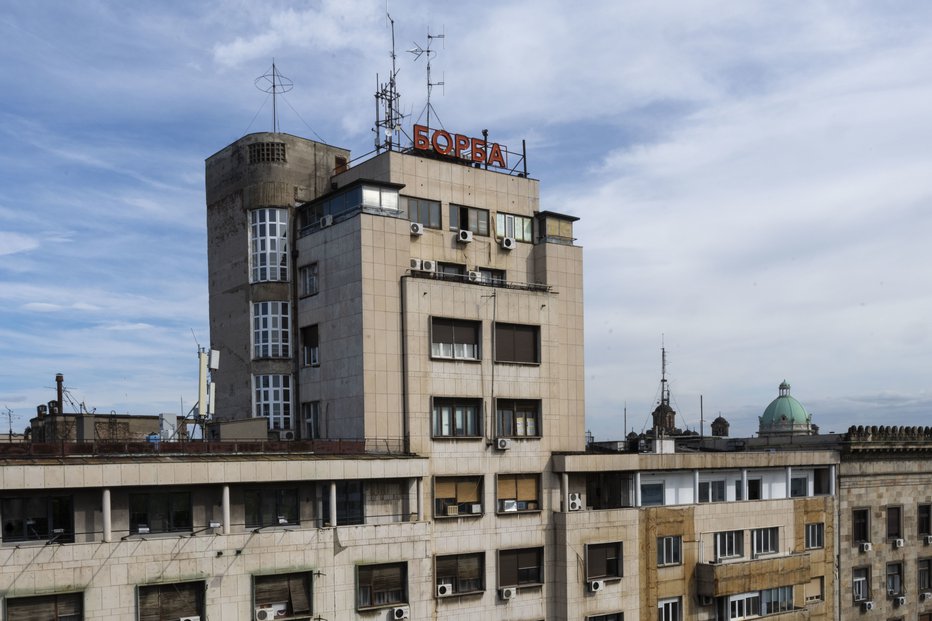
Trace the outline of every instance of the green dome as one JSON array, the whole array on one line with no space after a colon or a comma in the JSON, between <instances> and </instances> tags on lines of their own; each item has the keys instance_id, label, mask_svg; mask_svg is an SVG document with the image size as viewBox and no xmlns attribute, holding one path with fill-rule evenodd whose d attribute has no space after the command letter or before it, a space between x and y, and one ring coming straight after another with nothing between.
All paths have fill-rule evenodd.
<instances>
[{"instance_id":1,"label":"green dome","mask_svg":"<svg viewBox=\"0 0 932 621\"><path fill-rule=\"evenodd\" d=\"M811 417L802 404L790 395L790 386L784 379L779 388L779 396L770 403L759 418L759 434L764 435L772 433L790 433L811 434Z\"/></svg>"}]
</instances>

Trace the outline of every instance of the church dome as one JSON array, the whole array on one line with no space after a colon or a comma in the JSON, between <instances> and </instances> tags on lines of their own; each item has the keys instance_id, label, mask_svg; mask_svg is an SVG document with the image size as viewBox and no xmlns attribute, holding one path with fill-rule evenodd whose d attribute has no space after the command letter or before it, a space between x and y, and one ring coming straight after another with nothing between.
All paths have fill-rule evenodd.
<instances>
[{"instance_id":1,"label":"church dome","mask_svg":"<svg viewBox=\"0 0 932 621\"><path fill-rule=\"evenodd\" d=\"M759 418L759 435L776 434L801 434L808 435L812 433L811 422L811 416L800 402L790 395L790 385L784 380L779 387L779 396L770 403Z\"/></svg>"}]
</instances>

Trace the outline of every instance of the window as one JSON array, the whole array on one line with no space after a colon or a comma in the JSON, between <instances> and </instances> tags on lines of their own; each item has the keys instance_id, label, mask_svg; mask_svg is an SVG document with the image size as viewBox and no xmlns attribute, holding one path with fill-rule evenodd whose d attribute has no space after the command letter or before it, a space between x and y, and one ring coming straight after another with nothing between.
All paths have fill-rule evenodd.
<instances>
[{"instance_id":1,"label":"window","mask_svg":"<svg viewBox=\"0 0 932 621\"><path fill-rule=\"evenodd\" d=\"M699 484L699 496L698 503L721 502L725 502L725 481L701 481Z\"/></svg>"},{"instance_id":2,"label":"window","mask_svg":"<svg viewBox=\"0 0 932 621\"><path fill-rule=\"evenodd\" d=\"M301 404L302 416L305 426L305 439L321 439L322 435L320 415L320 401L314 401L312 402L306 402Z\"/></svg>"},{"instance_id":3,"label":"window","mask_svg":"<svg viewBox=\"0 0 932 621\"><path fill-rule=\"evenodd\" d=\"M431 321L431 357L436 358L443 358L473 360L480 360L480 332L481 322L473 321L433 317Z\"/></svg>"},{"instance_id":4,"label":"window","mask_svg":"<svg viewBox=\"0 0 932 621\"><path fill-rule=\"evenodd\" d=\"M807 477L793 477L791 480L791 497L803 497L808 496L808 481Z\"/></svg>"},{"instance_id":5,"label":"window","mask_svg":"<svg viewBox=\"0 0 932 621\"><path fill-rule=\"evenodd\" d=\"M886 513L887 515L887 539L896 539L902 537L902 529L901 524L902 508L898 506L887 507Z\"/></svg>"},{"instance_id":6,"label":"window","mask_svg":"<svg viewBox=\"0 0 932 621\"><path fill-rule=\"evenodd\" d=\"M253 302L253 358L286 358L290 356L290 339L289 302Z\"/></svg>"},{"instance_id":7,"label":"window","mask_svg":"<svg viewBox=\"0 0 932 621\"><path fill-rule=\"evenodd\" d=\"M886 588L888 596L895 596L903 594L903 563L890 563L886 565Z\"/></svg>"},{"instance_id":8,"label":"window","mask_svg":"<svg viewBox=\"0 0 932 621\"><path fill-rule=\"evenodd\" d=\"M318 264L317 262L304 266L299 269L300 292L300 296L308 296L317 294L319 291L319 279Z\"/></svg>"},{"instance_id":9,"label":"window","mask_svg":"<svg viewBox=\"0 0 932 621\"><path fill-rule=\"evenodd\" d=\"M361 185L362 198L360 204L364 207L369 207L397 211L399 203L399 195L396 188L392 188L369 185ZM348 195L347 200L347 207L353 207L351 203Z\"/></svg>"},{"instance_id":10,"label":"window","mask_svg":"<svg viewBox=\"0 0 932 621\"><path fill-rule=\"evenodd\" d=\"M743 529L734 531L726 531L715 533L716 560L739 558L743 557L744 553L743 551L744 533Z\"/></svg>"},{"instance_id":11,"label":"window","mask_svg":"<svg viewBox=\"0 0 932 621\"><path fill-rule=\"evenodd\" d=\"M254 377L254 391L255 417L264 417L268 419L270 429L277 430L288 430L292 428L291 405L291 377L287 375L259 375Z\"/></svg>"},{"instance_id":12,"label":"window","mask_svg":"<svg viewBox=\"0 0 932 621\"><path fill-rule=\"evenodd\" d=\"M870 524L869 509L862 508L852 510L852 539L854 543L870 542Z\"/></svg>"},{"instance_id":13,"label":"window","mask_svg":"<svg viewBox=\"0 0 932 621\"><path fill-rule=\"evenodd\" d=\"M256 489L244 491L245 524L247 528L264 528L274 526L294 525L299 523L298 498L297 489L276 489Z\"/></svg>"},{"instance_id":14,"label":"window","mask_svg":"<svg viewBox=\"0 0 932 621\"><path fill-rule=\"evenodd\" d=\"M453 230L459 229L472 231L475 235L489 236L489 211L476 208L450 204L450 229Z\"/></svg>"},{"instance_id":15,"label":"window","mask_svg":"<svg viewBox=\"0 0 932 621\"><path fill-rule=\"evenodd\" d=\"M756 529L752 530L753 552L754 557L763 555L776 553L779 549L778 527L769 527L771 528Z\"/></svg>"},{"instance_id":16,"label":"window","mask_svg":"<svg viewBox=\"0 0 932 621\"><path fill-rule=\"evenodd\" d=\"M482 401L478 399L458 398L433 398L433 434L434 438L445 437L481 437L481 425Z\"/></svg>"},{"instance_id":17,"label":"window","mask_svg":"<svg viewBox=\"0 0 932 621\"><path fill-rule=\"evenodd\" d=\"M536 364L540 364L539 335L539 326L513 324L495 323L495 362L506 362Z\"/></svg>"},{"instance_id":18,"label":"window","mask_svg":"<svg viewBox=\"0 0 932 621\"><path fill-rule=\"evenodd\" d=\"M747 481L748 493L748 500L758 500L762 499L762 483L761 479L750 479Z\"/></svg>"},{"instance_id":19,"label":"window","mask_svg":"<svg viewBox=\"0 0 932 621\"><path fill-rule=\"evenodd\" d=\"M181 618L199 617L203 618L205 585L202 581L142 586L138 586L138 621L176 621Z\"/></svg>"},{"instance_id":20,"label":"window","mask_svg":"<svg viewBox=\"0 0 932 621\"><path fill-rule=\"evenodd\" d=\"M411 222L417 222L429 228L437 229L441 229L441 215L440 202L431 200L408 197L401 197L403 203L407 202L407 210L409 218Z\"/></svg>"},{"instance_id":21,"label":"window","mask_svg":"<svg viewBox=\"0 0 932 621\"><path fill-rule=\"evenodd\" d=\"M479 279L478 282L485 284L501 284L506 282L506 271L497 269L477 267L476 270L479 275Z\"/></svg>"},{"instance_id":22,"label":"window","mask_svg":"<svg viewBox=\"0 0 932 621\"><path fill-rule=\"evenodd\" d=\"M500 238L505 237L510 237L516 240L529 243L533 242L532 231L532 219L528 217L514 215L501 213L496 213L496 237Z\"/></svg>"},{"instance_id":23,"label":"window","mask_svg":"<svg viewBox=\"0 0 932 621\"><path fill-rule=\"evenodd\" d=\"M496 399L497 423L497 437L541 437L540 412L540 400L524 400Z\"/></svg>"},{"instance_id":24,"label":"window","mask_svg":"<svg viewBox=\"0 0 932 621\"><path fill-rule=\"evenodd\" d=\"M0 514L3 524L2 538L5 543L31 541L53 541L57 543L74 543L74 523L72 497L66 496L33 496L31 497L7 498L0 501Z\"/></svg>"},{"instance_id":25,"label":"window","mask_svg":"<svg viewBox=\"0 0 932 621\"><path fill-rule=\"evenodd\" d=\"M248 145L248 155L250 164L254 164L264 162L286 162L286 156L285 143L281 142L257 142Z\"/></svg>"},{"instance_id":26,"label":"window","mask_svg":"<svg viewBox=\"0 0 932 621\"><path fill-rule=\"evenodd\" d=\"M309 366L319 366L319 333L318 324L301 328L302 356L302 365L306 367Z\"/></svg>"},{"instance_id":27,"label":"window","mask_svg":"<svg viewBox=\"0 0 932 621\"><path fill-rule=\"evenodd\" d=\"M503 550L498 552L499 570L499 587L512 587L542 584L544 580L543 571L543 548L529 548L525 549Z\"/></svg>"},{"instance_id":28,"label":"window","mask_svg":"<svg viewBox=\"0 0 932 621\"><path fill-rule=\"evenodd\" d=\"M6 598L6 621L32 621L36 619L62 621L80 621L83 617L83 593L69 593L30 597Z\"/></svg>"},{"instance_id":29,"label":"window","mask_svg":"<svg viewBox=\"0 0 932 621\"><path fill-rule=\"evenodd\" d=\"M545 227L548 240L566 243L570 243L574 240L573 233L573 222L579 218L565 217L555 217L551 216L546 218L546 222Z\"/></svg>"},{"instance_id":30,"label":"window","mask_svg":"<svg viewBox=\"0 0 932 621\"><path fill-rule=\"evenodd\" d=\"M919 504L917 510L917 534L920 536L924 536L932 534L932 505L928 504Z\"/></svg>"},{"instance_id":31,"label":"window","mask_svg":"<svg viewBox=\"0 0 932 621\"><path fill-rule=\"evenodd\" d=\"M923 559L918 559L917 566L918 590L924 592L929 592L932 588L932 575L930 575L930 571L932 571L932 559L927 558Z\"/></svg>"},{"instance_id":32,"label":"window","mask_svg":"<svg viewBox=\"0 0 932 621\"><path fill-rule=\"evenodd\" d=\"M785 586L761 591L761 614L765 615L788 611L793 609L793 586Z\"/></svg>"},{"instance_id":33,"label":"window","mask_svg":"<svg viewBox=\"0 0 932 621\"><path fill-rule=\"evenodd\" d=\"M130 510L130 532L138 534L157 533L188 532L192 531L191 504L191 495L187 492L152 492L143 494L130 494L129 498Z\"/></svg>"},{"instance_id":34,"label":"window","mask_svg":"<svg viewBox=\"0 0 932 621\"><path fill-rule=\"evenodd\" d=\"M807 584L805 592L805 600L806 604L824 601L824 577L820 576L811 578L809 583Z\"/></svg>"},{"instance_id":35,"label":"window","mask_svg":"<svg viewBox=\"0 0 932 621\"><path fill-rule=\"evenodd\" d=\"M681 602L681 598L662 599L658 601L658 617L659 621L681 621L682 617Z\"/></svg>"},{"instance_id":36,"label":"window","mask_svg":"<svg viewBox=\"0 0 932 621\"><path fill-rule=\"evenodd\" d=\"M870 567L860 567L852 569L852 587L853 601L856 602L866 601L870 599Z\"/></svg>"},{"instance_id":37,"label":"window","mask_svg":"<svg viewBox=\"0 0 932 621\"><path fill-rule=\"evenodd\" d=\"M619 578L623 577L622 558L623 542L613 542L600 544L590 544L586 546L586 580Z\"/></svg>"},{"instance_id":38,"label":"window","mask_svg":"<svg viewBox=\"0 0 932 621\"><path fill-rule=\"evenodd\" d=\"M251 255L251 282L288 281L288 257L286 240L288 224L288 209L264 208L250 211L251 226L250 231Z\"/></svg>"},{"instance_id":39,"label":"window","mask_svg":"<svg viewBox=\"0 0 932 621\"><path fill-rule=\"evenodd\" d=\"M678 565L682 563L682 536L666 536L657 538L657 566Z\"/></svg>"},{"instance_id":40,"label":"window","mask_svg":"<svg viewBox=\"0 0 932 621\"><path fill-rule=\"evenodd\" d=\"M466 266L462 264L439 262L436 269L436 275L442 279L461 281L465 280L466 274Z\"/></svg>"},{"instance_id":41,"label":"window","mask_svg":"<svg viewBox=\"0 0 932 621\"><path fill-rule=\"evenodd\" d=\"M502 474L497 476L497 512L505 513L540 510L539 499L539 474Z\"/></svg>"},{"instance_id":42,"label":"window","mask_svg":"<svg viewBox=\"0 0 932 621\"><path fill-rule=\"evenodd\" d=\"M482 497L482 483L483 479L480 475L473 477L435 477L434 482L434 517L452 517L466 515L479 515L483 514Z\"/></svg>"},{"instance_id":43,"label":"window","mask_svg":"<svg viewBox=\"0 0 932 621\"><path fill-rule=\"evenodd\" d=\"M262 608L269 608L274 610L274 618L283 620L300 618L307 621L312 613L312 575L307 572L298 572L285 574L254 576L254 601L257 611Z\"/></svg>"},{"instance_id":44,"label":"window","mask_svg":"<svg viewBox=\"0 0 932 621\"><path fill-rule=\"evenodd\" d=\"M808 523L805 527L805 548L807 549L824 548L824 523Z\"/></svg>"},{"instance_id":45,"label":"window","mask_svg":"<svg viewBox=\"0 0 932 621\"><path fill-rule=\"evenodd\" d=\"M663 483L643 483L641 486L641 506L649 506L664 505L664 488Z\"/></svg>"},{"instance_id":46,"label":"window","mask_svg":"<svg viewBox=\"0 0 932 621\"><path fill-rule=\"evenodd\" d=\"M357 609L394 605L407 602L407 567L406 562L375 565L357 566Z\"/></svg>"},{"instance_id":47,"label":"window","mask_svg":"<svg viewBox=\"0 0 932 621\"><path fill-rule=\"evenodd\" d=\"M752 618L760 615L760 592L750 592L727 597L727 601L728 609L726 615L722 615L723 617L731 620Z\"/></svg>"},{"instance_id":48,"label":"window","mask_svg":"<svg viewBox=\"0 0 932 621\"><path fill-rule=\"evenodd\" d=\"M618 612L614 613L585 617L587 621L624 621L624 617L622 612Z\"/></svg>"},{"instance_id":49,"label":"window","mask_svg":"<svg viewBox=\"0 0 932 621\"><path fill-rule=\"evenodd\" d=\"M484 591L484 572L485 560L484 553L475 553L436 557L435 566L436 585L439 589L441 585L448 585L449 592L456 594L472 593Z\"/></svg>"},{"instance_id":50,"label":"window","mask_svg":"<svg viewBox=\"0 0 932 621\"><path fill-rule=\"evenodd\" d=\"M365 523L364 491L362 481L336 481L336 491L337 525L360 525ZM330 496L328 487L323 495L322 514L329 521L330 511Z\"/></svg>"}]
</instances>

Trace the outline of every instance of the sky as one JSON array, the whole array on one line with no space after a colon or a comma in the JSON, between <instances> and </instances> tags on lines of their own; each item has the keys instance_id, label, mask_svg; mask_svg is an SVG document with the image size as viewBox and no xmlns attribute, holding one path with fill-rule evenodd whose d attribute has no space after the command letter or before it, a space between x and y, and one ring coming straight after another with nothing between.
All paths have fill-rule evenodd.
<instances>
[{"instance_id":1,"label":"sky","mask_svg":"<svg viewBox=\"0 0 932 621\"><path fill-rule=\"evenodd\" d=\"M731 423L731 435L750 435L784 378L823 432L843 432L852 424L929 425L932 400L932 3L856 1L786 3L702 0L676 2L505 0L463 3L410 0L135 2L4 1L0 13L0 66L6 79L0 106L0 413L20 432L39 404L54 398L55 373L63 373L70 401L98 413L185 413L196 401L197 347L209 345L203 160L248 132L272 130L272 101L253 84L275 64L295 87L278 101L280 130L365 153L372 149L375 85L391 71L391 36L385 7L395 21L401 103L409 124L424 116L427 64L405 51L434 38L432 106L444 128L516 147L526 140L529 174L541 181L541 208L575 215L577 242L584 247L587 429L599 440L646 429L658 398L663 346L678 425L697 430L720 414Z\"/></svg>"}]
</instances>

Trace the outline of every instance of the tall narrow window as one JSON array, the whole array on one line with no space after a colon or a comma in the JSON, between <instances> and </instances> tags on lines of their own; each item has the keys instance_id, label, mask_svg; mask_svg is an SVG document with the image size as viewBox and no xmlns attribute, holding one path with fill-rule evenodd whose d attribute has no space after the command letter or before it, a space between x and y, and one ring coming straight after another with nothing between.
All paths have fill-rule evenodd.
<instances>
[{"instance_id":1,"label":"tall narrow window","mask_svg":"<svg viewBox=\"0 0 932 621\"><path fill-rule=\"evenodd\" d=\"M887 595L896 596L903 594L903 563L889 563L886 567L886 583Z\"/></svg>"},{"instance_id":2,"label":"tall narrow window","mask_svg":"<svg viewBox=\"0 0 932 621\"><path fill-rule=\"evenodd\" d=\"M917 534L920 536L926 536L932 534L932 505L928 504L919 504L917 510Z\"/></svg>"},{"instance_id":3,"label":"tall narrow window","mask_svg":"<svg viewBox=\"0 0 932 621\"><path fill-rule=\"evenodd\" d=\"M320 362L319 355L319 332L317 324L310 326L301 327L301 338L302 366L319 366Z\"/></svg>"},{"instance_id":4,"label":"tall narrow window","mask_svg":"<svg viewBox=\"0 0 932 621\"><path fill-rule=\"evenodd\" d=\"M854 543L868 542L871 541L870 532L870 522L869 509L862 508L852 510L852 539Z\"/></svg>"},{"instance_id":5,"label":"tall narrow window","mask_svg":"<svg viewBox=\"0 0 932 621\"><path fill-rule=\"evenodd\" d=\"M322 433L320 415L320 401L313 401L301 403L302 417L305 427L305 439L318 439L322 437Z\"/></svg>"},{"instance_id":6,"label":"tall narrow window","mask_svg":"<svg viewBox=\"0 0 932 621\"><path fill-rule=\"evenodd\" d=\"M251 277L251 282L288 281L288 256L287 247L288 209L263 208L250 211Z\"/></svg>"},{"instance_id":7,"label":"tall narrow window","mask_svg":"<svg viewBox=\"0 0 932 621\"><path fill-rule=\"evenodd\" d=\"M810 523L805 525L805 545L806 549L824 548L824 523Z\"/></svg>"},{"instance_id":8,"label":"tall narrow window","mask_svg":"<svg viewBox=\"0 0 932 621\"><path fill-rule=\"evenodd\" d=\"M886 509L887 517L887 539L897 539L902 537L902 508L898 506L891 506Z\"/></svg>"},{"instance_id":9,"label":"tall narrow window","mask_svg":"<svg viewBox=\"0 0 932 621\"><path fill-rule=\"evenodd\" d=\"M779 534L778 527L765 528L752 530L753 554L755 557L763 555L776 553L779 549Z\"/></svg>"},{"instance_id":10,"label":"tall narrow window","mask_svg":"<svg viewBox=\"0 0 932 621\"><path fill-rule=\"evenodd\" d=\"M682 536L666 536L657 538L657 566L680 565L682 562Z\"/></svg>"},{"instance_id":11,"label":"tall narrow window","mask_svg":"<svg viewBox=\"0 0 932 621\"><path fill-rule=\"evenodd\" d=\"M534 364L540 363L539 334L540 330L539 326L514 324L495 323L495 361Z\"/></svg>"},{"instance_id":12,"label":"tall narrow window","mask_svg":"<svg viewBox=\"0 0 932 621\"><path fill-rule=\"evenodd\" d=\"M824 576L818 576L810 579L810 581L806 587L805 593L806 603L812 603L824 601Z\"/></svg>"},{"instance_id":13,"label":"tall narrow window","mask_svg":"<svg viewBox=\"0 0 932 621\"><path fill-rule=\"evenodd\" d=\"M433 436L437 438L444 437L481 437L481 421L482 403L480 399L462 398L433 398Z\"/></svg>"},{"instance_id":14,"label":"tall narrow window","mask_svg":"<svg viewBox=\"0 0 932 621\"><path fill-rule=\"evenodd\" d=\"M682 617L681 602L681 598L676 598L662 599L658 601L658 617L659 621L681 621Z\"/></svg>"},{"instance_id":15,"label":"tall narrow window","mask_svg":"<svg viewBox=\"0 0 932 621\"><path fill-rule=\"evenodd\" d=\"M541 437L540 400L526 400L496 399L497 423L497 437Z\"/></svg>"},{"instance_id":16,"label":"tall narrow window","mask_svg":"<svg viewBox=\"0 0 932 621\"><path fill-rule=\"evenodd\" d=\"M716 560L739 558L743 556L744 531L740 530L734 531L726 531L715 533L716 556Z\"/></svg>"},{"instance_id":17,"label":"tall narrow window","mask_svg":"<svg viewBox=\"0 0 932 621\"><path fill-rule=\"evenodd\" d=\"M930 576L930 569L932 569L932 559L928 558L918 560L917 566L918 588L920 592L929 592L932 588L932 576Z\"/></svg>"},{"instance_id":18,"label":"tall narrow window","mask_svg":"<svg viewBox=\"0 0 932 621\"><path fill-rule=\"evenodd\" d=\"M481 323L477 321L432 317L431 322L431 357L438 358L480 360L480 331Z\"/></svg>"},{"instance_id":19,"label":"tall narrow window","mask_svg":"<svg viewBox=\"0 0 932 621\"><path fill-rule=\"evenodd\" d=\"M317 294L319 290L319 283L318 264L317 262L304 266L299 269L300 293L303 296L307 296Z\"/></svg>"},{"instance_id":20,"label":"tall narrow window","mask_svg":"<svg viewBox=\"0 0 932 621\"><path fill-rule=\"evenodd\" d=\"M254 418L263 417L268 419L270 430L292 430L291 399L291 377L287 375L258 375L254 378Z\"/></svg>"},{"instance_id":21,"label":"tall narrow window","mask_svg":"<svg viewBox=\"0 0 932 621\"><path fill-rule=\"evenodd\" d=\"M870 599L870 567L859 567L852 570L852 593L854 602L858 602L865 601Z\"/></svg>"},{"instance_id":22,"label":"tall narrow window","mask_svg":"<svg viewBox=\"0 0 932 621\"><path fill-rule=\"evenodd\" d=\"M204 605L205 583L201 581L180 583L151 585L138 587L138 621L175 621L186 618L204 618Z\"/></svg>"},{"instance_id":23,"label":"tall narrow window","mask_svg":"<svg viewBox=\"0 0 932 621\"><path fill-rule=\"evenodd\" d=\"M274 301L253 303L253 358L286 358L290 356L290 339L289 302Z\"/></svg>"}]
</instances>

